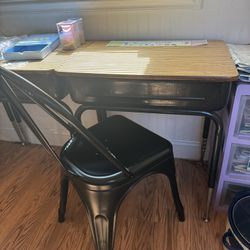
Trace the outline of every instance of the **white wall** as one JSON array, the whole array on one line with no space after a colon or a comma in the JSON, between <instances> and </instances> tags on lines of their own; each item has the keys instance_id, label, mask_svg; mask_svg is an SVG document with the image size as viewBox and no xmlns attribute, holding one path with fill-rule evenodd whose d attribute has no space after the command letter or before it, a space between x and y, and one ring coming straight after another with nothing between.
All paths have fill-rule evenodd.
<instances>
[{"instance_id":1,"label":"white wall","mask_svg":"<svg viewBox=\"0 0 250 250\"><path fill-rule=\"evenodd\" d=\"M44 11L37 11L35 5L29 5L22 8L14 6L11 7L0 5L0 33L7 35L47 32L56 32L55 23L68 17L81 16L84 18L84 27L86 38L90 40L134 39L221 39L227 42L244 43L250 43L250 20L249 16L250 6L250 0L204 0L203 5L201 9L170 8L165 8L150 10L133 10L113 11L109 12L105 11L93 11L89 12L77 7L73 7L62 10L59 3L51 9L52 7L47 4L43 5ZM165 115L143 114L129 114L129 117L169 139L174 145L176 156L186 158L199 158L199 154L202 119L198 117L185 117ZM2 109L0 115L0 138L9 139L15 139L13 130L8 122ZM47 127L46 131L52 139L52 143L62 143L60 138L64 138L64 132L55 129L49 130ZM91 122L96 119L90 113L86 119ZM41 117L41 112L34 112L34 116ZM48 124L52 124L48 117L43 119ZM37 110L33 107L30 107L31 110ZM5 131L10 132L5 135Z\"/></svg>"},{"instance_id":2,"label":"white wall","mask_svg":"<svg viewBox=\"0 0 250 250\"><path fill-rule=\"evenodd\" d=\"M250 20L249 16L250 4L250 0L204 0L203 5L201 9L170 8L164 8L153 10L146 10L140 11L136 10L111 12L103 11L98 11L86 12L78 6L69 8L62 10L60 8L60 3L51 6L47 4L43 5L46 11L38 11L34 4L20 8L0 6L0 31L5 34L9 35L26 33L56 31L55 23L68 17L76 16L80 15L84 17L84 27L87 39L179 39L196 39L200 38L215 39L221 39L230 42L238 42L245 43L250 42Z\"/></svg>"}]
</instances>

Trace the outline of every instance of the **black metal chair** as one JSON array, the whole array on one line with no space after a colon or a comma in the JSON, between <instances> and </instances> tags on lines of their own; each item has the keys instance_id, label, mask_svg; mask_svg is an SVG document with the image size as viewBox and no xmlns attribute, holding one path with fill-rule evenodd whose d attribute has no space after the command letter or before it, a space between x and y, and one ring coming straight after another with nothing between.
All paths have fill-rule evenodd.
<instances>
[{"instance_id":1,"label":"black metal chair","mask_svg":"<svg viewBox=\"0 0 250 250\"><path fill-rule=\"evenodd\" d=\"M68 187L69 180L71 181L86 208L95 244L97 250L109 250L113 249L116 218L117 211L123 199L130 189L133 186L144 177L152 174L159 173L166 175L169 179L171 187L173 198L180 221L184 221L184 211L179 196L176 181L174 160L171 143L146 129L122 116L112 116L97 124L88 129L85 128L77 118L72 115L68 109L55 99L27 80L15 73L9 71L0 67L0 72L2 88L6 96L15 107L23 119L38 138L46 149L61 163L63 170L61 182L61 193L59 211L59 222L63 222L66 208ZM13 89L20 91L46 111L66 128L67 128L73 137L63 146L59 159L54 152L45 138L18 99Z\"/></svg>"}]
</instances>

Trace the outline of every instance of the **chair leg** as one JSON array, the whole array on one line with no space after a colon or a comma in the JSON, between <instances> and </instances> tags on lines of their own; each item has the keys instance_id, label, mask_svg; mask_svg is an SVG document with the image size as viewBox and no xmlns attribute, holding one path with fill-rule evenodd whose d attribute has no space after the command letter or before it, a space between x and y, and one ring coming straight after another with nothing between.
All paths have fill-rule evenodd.
<instances>
[{"instance_id":1,"label":"chair leg","mask_svg":"<svg viewBox=\"0 0 250 250\"><path fill-rule=\"evenodd\" d=\"M116 217L117 209L113 209L109 208L109 211L105 211L105 212L98 209L98 210L94 211L89 217L90 224L92 229L92 232L94 237L96 248L96 250L112 250L113 248L115 231Z\"/></svg>"},{"instance_id":2,"label":"chair leg","mask_svg":"<svg viewBox=\"0 0 250 250\"><path fill-rule=\"evenodd\" d=\"M103 109L98 109L96 110L97 118L98 122L103 122L107 117L107 112Z\"/></svg>"},{"instance_id":3,"label":"chair leg","mask_svg":"<svg viewBox=\"0 0 250 250\"><path fill-rule=\"evenodd\" d=\"M116 216L121 202L126 193L129 189L131 187L131 183L110 190L102 191L95 191L84 188L80 182L77 183L73 181L73 185L75 186L78 193L86 208L89 221L95 245L96 250L113 250L115 232L116 220Z\"/></svg>"},{"instance_id":4,"label":"chair leg","mask_svg":"<svg viewBox=\"0 0 250 250\"><path fill-rule=\"evenodd\" d=\"M64 223L66 207L67 201L68 191L69 179L65 176L62 175L61 179L60 188L61 186L60 193L60 202L58 212L58 222L62 223L63 221Z\"/></svg>"},{"instance_id":5,"label":"chair leg","mask_svg":"<svg viewBox=\"0 0 250 250\"><path fill-rule=\"evenodd\" d=\"M92 193L89 197L89 203L87 206L89 222L90 224L96 248L96 250L111 250L113 249L115 233L116 219L117 212L121 200L123 195L119 195L112 193L114 192L109 193L105 192L101 193Z\"/></svg>"},{"instance_id":6,"label":"chair leg","mask_svg":"<svg viewBox=\"0 0 250 250\"><path fill-rule=\"evenodd\" d=\"M184 209L179 196L179 193L176 180L175 168L175 164L173 159L171 159L168 164L167 168L164 168L163 170L163 174L165 174L168 178L170 183L172 194L172 195L176 209L178 216L179 221L183 222L185 219Z\"/></svg>"},{"instance_id":7,"label":"chair leg","mask_svg":"<svg viewBox=\"0 0 250 250\"><path fill-rule=\"evenodd\" d=\"M179 221L183 222L184 221L185 221L184 209L181 202L179 195L176 179L175 174L176 173L168 175L169 180L171 188L173 198L178 215Z\"/></svg>"}]
</instances>

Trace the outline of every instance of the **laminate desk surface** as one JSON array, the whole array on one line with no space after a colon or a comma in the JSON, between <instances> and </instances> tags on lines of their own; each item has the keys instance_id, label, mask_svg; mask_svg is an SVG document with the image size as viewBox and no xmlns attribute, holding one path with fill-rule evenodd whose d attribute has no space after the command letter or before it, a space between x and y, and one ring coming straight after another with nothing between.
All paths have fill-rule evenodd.
<instances>
[{"instance_id":1,"label":"laminate desk surface","mask_svg":"<svg viewBox=\"0 0 250 250\"><path fill-rule=\"evenodd\" d=\"M20 73L50 73L55 71L55 69L63 65L70 57L70 55L74 52L70 51L63 51L59 48L58 48L42 60L17 61L3 61L0 65L3 66L8 69L13 70ZM90 44L91 43L87 42L80 48L82 49Z\"/></svg>"},{"instance_id":2,"label":"laminate desk surface","mask_svg":"<svg viewBox=\"0 0 250 250\"><path fill-rule=\"evenodd\" d=\"M81 47L77 50L70 54L65 62L57 66L55 69L58 74L77 75L93 77L139 79L170 80L194 80L229 81L237 80L238 74L226 44L222 41L209 41L207 45L192 47L107 47L107 41L97 41Z\"/></svg>"},{"instance_id":3,"label":"laminate desk surface","mask_svg":"<svg viewBox=\"0 0 250 250\"><path fill-rule=\"evenodd\" d=\"M10 70L13 70L20 73L22 72L27 73L40 73L38 72L48 73L54 71L55 67L56 64L60 62L58 52L54 51L56 52L53 52L43 60L25 61L5 61L1 63L1 67L2 66Z\"/></svg>"}]
</instances>

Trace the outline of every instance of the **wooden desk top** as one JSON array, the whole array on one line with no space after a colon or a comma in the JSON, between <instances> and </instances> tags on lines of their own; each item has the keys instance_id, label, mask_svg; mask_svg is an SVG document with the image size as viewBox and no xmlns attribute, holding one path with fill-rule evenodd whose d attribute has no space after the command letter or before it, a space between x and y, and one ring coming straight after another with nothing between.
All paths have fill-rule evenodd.
<instances>
[{"instance_id":1,"label":"wooden desk top","mask_svg":"<svg viewBox=\"0 0 250 250\"><path fill-rule=\"evenodd\" d=\"M238 73L232 60L228 49L226 45L223 41L209 41L208 45L204 45L195 47L107 47L105 41L100 41L91 43L82 47L71 53L65 62L55 68L57 74L64 75L77 75L93 77L119 78L136 79L181 80L201 80L224 81L232 81L238 79Z\"/></svg>"},{"instance_id":2,"label":"wooden desk top","mask_svg":"<svg viewBox=\"0 0 250 250\"><path fill-rule=\"evenodd\" d=\"M68 76L73 75L81 76L113 78L168 80L198 80L221 81L232 81L238 79L238 73L231 58L231 56L225 43L221 41L209 41L208 45L193 47L106 47L107 42L103 41L97 42L87 42L75 51L66 52L58 50L54 51L44 59L40 61L31 61L2 63L7 68L22 73L49 73L56 72L56 74Z\"/></svg>"}]
</instances>

